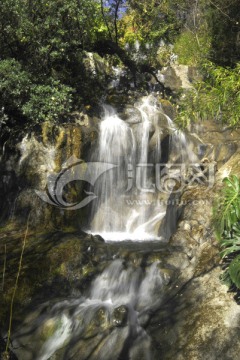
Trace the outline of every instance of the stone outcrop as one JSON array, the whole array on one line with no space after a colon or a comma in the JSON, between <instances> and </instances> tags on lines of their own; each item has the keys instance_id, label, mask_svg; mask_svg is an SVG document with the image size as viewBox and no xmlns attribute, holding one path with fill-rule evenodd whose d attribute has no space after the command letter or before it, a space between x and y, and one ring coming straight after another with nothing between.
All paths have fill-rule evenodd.
<instances>
[{"instance_id":1,"label":"stone outcrop","mask_svg":"<svg viewBox=\"0 0 240 360\"><path fill-rule=\"evenodd\" d=\"M197 68L191 66L185 65L172 64L172 65L165 67L160 71L158 73L157 77L159 81L164 87L166 89L168 89L174 92L181 90L185 90L186 91L192 89L193 89L193 82L201 79L201 77L197 69Z\"/></svg>"},{"instance_id":2,"label":"stone outcrop","mask_svg":"<svg viewBox=\"0 0 240 360\"><path fill-rule=\"evenodd\" d=\"M43 123L41 132L28 134L16 145L12 144L10 149L7 147L0 163L0 167L4 177L0 180L1 198L1 203L0 207L1 215L0 219L4 220L25 221L30 211L30 223L32 227L44 226L52 228L56 226L62 226L67 223L76 226L76 219L68 214L61 214L61 210L48 205L37 196L36 191L45 191L46 189L48 176L54 173L59 173L63 165L69 158L73 156L80 161L87 159L89 149L97 137L97 119L88 117L85 113L73 113L71 121L73 122L57 126L47 123ZM74 184L68 194L68 202L73 201L82 191L81 184Z\"/></svg>"},{"instance_id":3,"label":"stone outcrop","mask_svg":"<svg viewBox=\"0 0 240 360\"><path fill-rule=\"evenodd\" d=\"M192 360L237 359L240 349L238 338L240 329L240 308L233 298L233 294L229 293L227 287L220 282L221 269L218 244L214 237L213 226L211 222L213 201L221 185L221 180L230 173L239 174L240 155L238 151L220 168L216 175L216 180L213 188L209 189L202 187L194 190L189 188L181 197L183 209L177 230L170 240L170 245L180 247L177 260L171 257L167 260L174 263L180 271L178 278L175 280L170 297L153 316L149 325L148 329L158 350L153 358L158 359L160 353L162 359Z\"/></svg>"}]
</instances>

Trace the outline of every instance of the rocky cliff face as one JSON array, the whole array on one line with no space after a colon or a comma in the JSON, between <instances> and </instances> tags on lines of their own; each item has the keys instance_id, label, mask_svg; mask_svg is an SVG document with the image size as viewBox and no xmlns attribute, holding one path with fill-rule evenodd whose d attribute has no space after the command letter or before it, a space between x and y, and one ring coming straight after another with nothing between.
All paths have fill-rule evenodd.
<instances>
[{"instance_id":1,"label":"rocky cliff face","mask_svg":"<svg viewBox=\"0 0 240 360\"><path fill-rule=\"evenodd\" d=\"M212 189L208 190L201 186L194 190L189 189L183 194L182 201L186 201L177 229L170 241L171 246L179 246L178 261L180 273L174 284L175 290L170 297L152 319L148 328L163 359L203 359L237 359L240 348L238 340L240 323L240 309L225 285L221 284L219 279L222 272L220 262L218 245L214 237L213 226L211 222L212 212L212 203L217 194L223 178L230 173L239 173L240 153L236 152L217 172L215 185Z\"/></svg>"},{"instance_id":2,"label":"rocky cliff face","mask_svg":"<svg viewBox=\"0 0 240 360\"><path fill-rule=\"evenodd\" d=\"M30 211L30 223L32 227L57 227L66 224L77 226L76 220L77 216L67 216L71 214L62 214L61 210L55 208L42 201L37 195L35 190L44 191L46 190L48 175L60 172L63 164L68 159L73 156L80 161L86 161L89 149L97 137L97 124L85 114L75 113L72 122L61 126L55 126L48 123L44 123L40 132L33 133L29 133L16 144L12 143L6 146L4 153L2 155L0 165L3 176L0 183L1 193L1 217L2 221L16 221L24 224ZM68 193L69 201L81 194L82 188L74 185Z\"/></svg>"}]
</instances>

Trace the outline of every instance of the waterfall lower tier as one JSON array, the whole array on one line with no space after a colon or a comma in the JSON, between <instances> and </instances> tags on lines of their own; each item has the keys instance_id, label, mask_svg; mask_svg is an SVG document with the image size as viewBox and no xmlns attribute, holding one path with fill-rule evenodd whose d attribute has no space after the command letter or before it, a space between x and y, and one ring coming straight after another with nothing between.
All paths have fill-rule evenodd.
<instances>
[{"instance_id":1,"label":"waterfall lower tier","mask_svg":"<svg viewBox=\"0 0 240 360\"><path fill-rule=\"evenodd\" d=\"M161 223L165 215L169 197L176 183L176 174L171 180L168 173L168 189L159 176L166 164L162 164L163 159L179 163L193 161L197 158L188 146L185 135L176 129L171 119L165 114L156 98L150 96L144 98L136 105L134 117L124 121L117 116L112 107L105 107L105 115L100 124L99 141L93 156L94 161L112 165L112 169L106 171L99 177L94 190L96 197L93 203L90 226L88 232L101 235L106 240L112 241L127 240L168 240L160 230Z\"/></svg>"},{"instance_id":2,"label":"waterfall lower tier","mask_svg":"<svg viewBox=\"0 0 240 360\"><path fill-rule=\"evenodd\" d=\"M159 260L154 262L149 266L145 268L128 263L121 259L116 259L99 275L93 281L85 296L57 302L52 307L47 306L44 310L44 314L34 321L28 322L22 326L14 341L17 346L25 345L21 352L20 360L48 360L56 357L58 360L83 359L89 358L98 360L127 359L138 360L141 353L145 360L152 359L150 348L151 340L143 326L149 319L148 312L161 303L163 287L169 282L161 269ZM29 334L32 339L27 341ZM35 339L37 342L34 348ZM112 353L114 348L114 358Z\"/></svg>"}]
</instances>

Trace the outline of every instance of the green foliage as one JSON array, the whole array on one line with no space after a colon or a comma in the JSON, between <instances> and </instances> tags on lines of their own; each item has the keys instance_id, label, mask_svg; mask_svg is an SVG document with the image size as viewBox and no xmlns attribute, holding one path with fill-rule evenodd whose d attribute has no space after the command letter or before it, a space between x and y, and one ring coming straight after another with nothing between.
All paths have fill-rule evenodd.
<instances>
[{"instance_id":1,"label":"green foliage","mask_svg":"<svg viewBox=\"0 0 240 360\"><path fill-rule=\"evenodd\" d=\"M231 175L230 177L224 178L223 182L224 184L221 195L221 199L218 210L218 229L222 234L224 230L228 232L233 230L233 226L240 220L240 183L239 178L235 175Z\"/></svg>"},{"instance_id":2,"label":"green foliage","mask_svg":"<svg viewBox=\"0 0 240 360\"><path fill-rule=\"evenodd\" d=\"M178 56L178 62L181 64L197 66L202 60L206 58L210 48L210 36L203 32L197 35L191 31L187 30L181 33L178 37L174 44L174 51Z\"/></svg>"},{"instance_id":3,"label":"green foliage","mask_svg":"<svg viewBox=\"0 0 240 360\"><path fill-rule=\"evenodd\" d=\"M25 103L28 98L29 91L31 86L31 81L27 72L23 70L21 64L17 61L13 59L8 59L0 61L0 104L1 108L3 108L7 111L11 109L16 111L20 109L23 104Z\"/></svg>"},{"instance_id":4,"label":"green foliage","mask_svg":"<svg viewBox=\"0 0 240 360\"><path fill-rule=\"evenodd\" d=\"M234 224L229 232L225 230L222 234L222 235L220 239L220 245L223 250L221 250L220 254L223 258L237 251L240 251L240 228L238 224Z\"/></svg>"},{"instance_id":5,"label":"green foliage","mask_svg":"<svg viewBox=\"0 0 240 360\"><path fill-rule=\"evenodd\" d=\"M18 124L33 124L46 120L53 121L70 111L73 106L78 107L81 100L92 97L88 90L91 86L91 78L88 82L88 73L83 60L85 51L91 50L97 40L106 37L107 31L102 18L100 2L96 0L71 0L67 1L61 0L40 0L36 1L14 0L2 0L0 8L0 21L1 25L0 38L0 116L1 126L10 128ZM99 86L95 86L95 93L99 90Z\"/></svg>"},{"instance_id":6,"label":"green foliage","mask_svg":"<svg viewBox=\"0 0 240 360\"><path fill-rule=\"evenodd\" d=\"M181 63L195 65L204 62L207 56L217 62L218 54L225 56L224 65L236 65L234 69L218 67L208 62L204 69L205 79L196 85L196 90L186 96L181 106L179 114L179 122L184 125L193 119L213 117L222 122L233 125L238 124L240 109L239 101L240 87L239 73L240 67L236 62L239 46L238 42L239 26L237 18L239 13L238 0L216 0L210 3L206 0L191 1L187 0L114 0L108 2L104 0L40 0L36 1L16 0L1 0L0 13L1 30L0 35L0 117L1 125L17 122L41 121L46 118L56 121L56 116L66 113L72 108L78 108L84 102L88 104L96 102L105 91L108 74L93 78L84 64L84 54L89 51L94 52L96 43L110 38L123 47L129 45L129 57L135 61L145 62L154 66L164 66L168 61L170 51L167 47L160 49L160 43L170 44L175 42L174 50ZM55 95L60 101L51 102ZM35 105L39 99L39 106ZM34 120L30 119L34 115Z\"/></svg>"},{"instance_id":7,"label":"green foliage","mask_svg":"<svg viewBox=\"0 0 240 360\"><path fill-rule=\"evenodd\" d=\"M98 38L99 34L98 28L103 34L103 22L100 10L100 5L98 1L92 0L87 0L83 1L75 0L66 1L62 0L39 0L35 2L22 0L2 0L0 15L2 30L0 41L4 51L4 55L8 55L23 59L30 66L35 66L49 71L52 65L68 57L68 53L78 49L82 46L86 48Z\"/></svg>"},{"instance_id":8,"label":"green foliage","mask_svg":"<svg viewBox=\"0 0 240 360\"><path fill-rule=\"evenodd\" d=\"M240 179L234 174L223 180L224 184L220 198L215 206L214 213L215 226L221 249L220 254L226 264L222 279L224 282L230 286L233 284L240 289L240 213Z\"/></svg>"},{"instance_id":9,"label":"green foliage","mask_svg":"<svg viewBox=\"0 0 240 360\"><path fill-rule=\"evenodd\" d=\"M56 122L65 115L70 112L72 104L72 91L74 90L67 86L62 84L58 81L52 80L49 85L36 85L31 88L30 97L29 101L25 103L22 109L24 115L36 123L40 123L45 121Z\"/></svg>"},{"instance_id":10,"label":"green foliage","mask_svg":"<svg viewBox=\"0 0 240 360\"><path fill-rule=\"evenodd\" d=\"M134 44L138 43L136 47L140 47L140 52L146 57L148 61L155 65L156 56L159 48L160 42L163 41L167 43L172 43L179 31L180 25L180 21L177 16L171 0L160 1L154 0L149 1L145 0L141 1L135 0L129 0L128 4L129 6L126 15L121 19L120 26L120 44L123 46L128 46L131 53L134 49Z\"/></svg>"},{"instance_id":11,"label":"green foliage","mask_svg":"<svg viewBox=\"0 0 240 360\"><path fill-rule=\"evenodd\" d=\"M211 1L203 0L170 0L168 1L183 19L180 37L181 39L181 34L188 33L188 37L192 36L193 42L190 47L187 48L191 54L184 53L184 46L180 50L181 54L183 51L184 58L188 59L193 57L198 62L197 56L195 57L192 51L192 46L196 49L200 59L204 57L207 51L208 58L215 63L222 66L235 66L239 60L240 54L239 38L240 24L239 20L240 16L240 11L239 0L215 0ZM201 54L195 45L200 45L202 53ZM180 46L185 40L180 40Z\"/></svg>"},{"instance_id":12,"label":"green foliage","mask_svg":"<svg viewBox=\"0 0 240 360\"><path fill-rule=\"evenodd\" d=\"M209 32L212 34L211 39L211 59L216 63L223 66L235 66L239 60L240 54L239 38L240 26L239 18L240 20L240 11L239 0L215 0L210 2L208 12L206 13L206 17L208 22Z\"/></svg>"},{"instance_id":13,"label":"green foliage","mask_svg":"<svg viewBox=\"0 0 240 360\"><path fill-rule=\"evenodd\" d=\"M237 288L240 288L240 255L238 255L232 260L229 266L229 267L228 271L232 282L234 283Z\"/></svg>"},{"instance_id":14,"label":"green foliage","mask_svg":"<svg viewBox=\"0 0 240 360\"><path fill-rule=\"evenodd\" d=\"M217 66L210 62L206 62L202 67L204 81L201 81L195 84L195 89L186 94L181 103L179 109L177 121L183 126L187 125L192 121L213 119L222 123L234 126L238 126L240 121L240 63L238 63L234 69Z\"/></svg>"},{"instance_id":15,"label":"green foliage","mask_svg":"<svg viewBox=\"0 0 240 360\"><path fill-rule=\"evenodd\" d=\"M47 120L50 121L55 121L66 114L71 110L72 102L72 89L68 86L61 84L59 81L52 79L46 84L35 84L31 78L30 74L22 69L22 65L17 61L13 59L9 59L0 61L0 105L1 109L0 116L1 126L17 117L23 117L33 125Z\"/></svg>"}]
</instances>

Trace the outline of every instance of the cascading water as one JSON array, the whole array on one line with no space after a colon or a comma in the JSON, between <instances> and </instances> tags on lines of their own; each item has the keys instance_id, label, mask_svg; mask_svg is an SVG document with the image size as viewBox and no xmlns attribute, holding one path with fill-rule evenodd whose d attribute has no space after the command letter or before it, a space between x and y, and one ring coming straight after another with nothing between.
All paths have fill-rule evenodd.
<instances>
[{"instance_id":1,"label":"cascading water","mask_svg":"<svg viewBox=\"0 0 240 360\"><path fill-rule=\"evenodd\" d=\"M161 124L161 119L165 119L169 132L170 149L167 151L175 157L174 161L183 162L194 162L197 158L187 144L185 135L175 127L171 119L164 113L154 97L144 97L135 107L138 112L138 122L124 121L119 118L112 108L108 107L100 126L99 142L95 161L112 164L116 167L104 173L97 182L95 193L97 198L92 209L92 217L89 232L100 235L106 240L112 241L129 240L160 240L159 231L160 224L166 212L166 195L163 202L162 194L156 188L155 167L160 164L162 151L161 139L162 129L166 124ZM149 147L153 137L154 141L154 159L149 160Z\"/></svg>"},{"instance_id":2,"label":"cascading water","mask_svg":"<svg viewBox=\"0 0 240 360\"><path fill-rule=\"evenodd\" d=\"M127 178L128 164L133 163L134 149L135 147L133 134L131 128L114 113L112 108L109 107L105 109L106 111L106 115L100 126L100 131L99 146L97 150L98 154L97 160L103 163L107 163L115 165L113 169L102 174L100 181L96 184L95 191L97 198L95 207L92 209L93 217L91 228L91 232L96 233L101 229L101 233L107 234L113 231L114 228L117 231L123 228L124 214L124 203L122 200L122 195L127 184Z\"/></svg>"},{"instance_id":3,"label":"cascading water","mask_svg":"<svg viewBox=\"0 0 240 360\"><path fill-rule=\"evenodd\" d=\"M67 300L57 303L48 313L26 327L23 326L15 341L20 347L26 334L35 332L35 338L39 337L43 329L50 329L51 334L41 347L34 348L31 343L25 345L23 352L24 359L45 360L52 359L52 355L57 352L57 358L62 360L78 358L87 359L86 351L83 342L99 334L98 341L104 344L96 349L94 342L88 345L88 351L92 357L101 360L113 360L112 352L115 348L114 358L125 359L129 357L134 360L138 360L140 352L144 355L144 359L151 360L150 346L151 340L142 326L147 320L146 315L149 307L161 303L161 290L166 284L166 280L159 267L159 261L154 262L145 271L141 268L130 264L126 265L120 258L112 262L92 283L88 296L77 299ZM74 346L76 342L81 342L82 338L82 353L77 352ZM97 357L93 354L97 351ZM75 351L77 356L73 356Z\"/></svg>"},{"instance_id":4,"label":"cascading water","mask_svg":"<svg viewBox=\"0 0 240 360\"><path fill-rule=\"evenodd\" d=\"M176 127L174 123L170 117L165 114L168 124L170 130L171 128L170 145L170 151L171 153L172 151L175 156L175 160L181 163L196 163L198 162L198 158L196 154L194 153L192 144L188 141L187 140L185 133L178 129Z\"/></svg>"}]
</instances>

